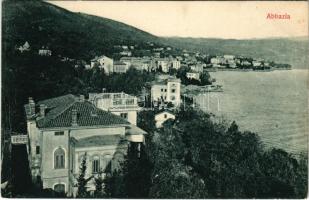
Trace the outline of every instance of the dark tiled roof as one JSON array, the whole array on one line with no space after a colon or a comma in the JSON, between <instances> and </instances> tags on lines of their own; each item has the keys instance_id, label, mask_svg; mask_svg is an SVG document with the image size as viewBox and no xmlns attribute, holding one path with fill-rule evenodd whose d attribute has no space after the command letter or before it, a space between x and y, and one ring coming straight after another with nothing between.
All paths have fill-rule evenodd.
<instances>
[{"instance_id":1,"label":"dark tiled roof","mask_svg":"<svg viewBox=\"0 0 309 200\"><path fill-rule=\"evenodd\" d=\"M41 118L37 118L37 124L39 128L65 127L72 127L72 110L75 109L77 110L77 126L105 126L122 125L126 125L130 123L118 116L106 111L96 108L94 105L87 101L79 101L78 98L70 94L67 95L42 101L38 102L38 105L42 104L46 105L46 112L45 117Z\"/></svg>"},{"instance_id":2,"label":"dark tiled roof","mask_svg":"<svg viewBox=\"0 0 309 200\"><path fill-rule=\"evenodd\" d=\"M125 138L118 135L107 135L103 136L95 136L84 138L77 140L76 145L77 149L79 147L83 147L98 146L96 147L107 145L117 145L126 144L127 140Z\"/></svg>"},{"instance_id":3,"label":"dark tiled roof","mask_svg":"<svg viewBox=\"0 0 309 200\"><path fill-rule=\"evenodd\" d=\"M147 134L147 132L140 128L132 124L130 126L126 128L126 131L125 131L127 135L142 135Z\"/></svg>"}]
</instances>

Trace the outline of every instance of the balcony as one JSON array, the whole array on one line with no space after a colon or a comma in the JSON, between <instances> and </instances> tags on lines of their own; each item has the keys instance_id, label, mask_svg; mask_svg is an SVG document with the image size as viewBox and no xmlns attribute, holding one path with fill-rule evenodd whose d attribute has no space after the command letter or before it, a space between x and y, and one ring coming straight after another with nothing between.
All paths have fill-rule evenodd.
<instances>
[{"instance_id":1,"label":"balcony","mask_svg":"<svg viewBox=\"0 0 309 200\"><path fill-rule=\"evenodd\" d=\"M26 135L12 135L11 138L11 143L17 145L23 144L27 144L28 142L28 136Z\"/></svg>"},{"instance_id":2,"label":"balcony","mask_svg":"<svg viewBox=\"0 0 309 200\"><path fill-rule=\"evenodd\" d=\"M139 108L138 105L137 97L133 96L123 93L101 93L101 94L96 96L94 102L96 106L104 110L116 110L133 109L135 110Z\"/></svg>"}]
</instances>

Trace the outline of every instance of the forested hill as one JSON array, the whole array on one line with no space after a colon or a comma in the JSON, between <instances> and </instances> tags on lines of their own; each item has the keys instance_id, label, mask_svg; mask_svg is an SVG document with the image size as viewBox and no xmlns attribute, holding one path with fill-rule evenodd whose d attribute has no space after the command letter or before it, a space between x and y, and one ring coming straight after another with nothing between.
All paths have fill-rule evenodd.
<instances>
[{"instance_id":1,"label":"forested hill","mask_svg":"<svg viewBox=\"0 0 309 200\"><path fill-rule=\"evenodd\" d=\"M37 49L43 46L48 46L55 54L80 59L88 60L98 55L104 54L110 56L114 53L112 46L120 44L139 44L141 45L147 42L154 42L159 44L168 45L189 50L197 50L210 55L223 54L229 54L242 55L248 57L268 59L280 63L286 63L291 64L293 68L304 68L308 67L308 57L309 53L308 38L278 38L260 39L244 40L222 39L198 38L186 38L172 37L166 38L158 37L128 25L110 19L79 13L74 13L48 3L41 1L9 1L7 0L3 2L3 27L2 31L4 52L13 50L15 46L22 45L25 41L29 42L32 49Z\"/></svg>"},{"instance_id":2,"label":"forested hill","mask_svg":"<svg viewBox=\"0 0 309 200\"><path fill-rule=\"evenodd\" d=\"M4 50L10 51L17 45L21 45L27 41L29 42L32 49L37 49L43 46L47 46L55 53L72 58L86 59L87 60L99 54L111 55L113 45L122 44L137 44L149 41L155 42L157 37L133 27L125 24L101 17L92 16L80 13L74 13L42 1L3 1L3 26L2 30Z\"/></svg>"},{"instance_id":3,"label":"forested hill","mask_svg":"<svg viewBox=\"0 0 309 200\"><path fill-rule=\"evenodd\" d=\"M308 59L309 52L308 37L284 38L278 38L256 39L245 40L225 39L197 38L190 38L170 37L168 38L162 38L162 42L175 46L179 48L184 48L190 50L195 50L200 51L204 53L211 54L225 54L242 55L246 57L259 58L267 59L273 61L280 63L284 63L291 64L293 68L308 68L309 58Z\"/></svg>"}]
</instances>

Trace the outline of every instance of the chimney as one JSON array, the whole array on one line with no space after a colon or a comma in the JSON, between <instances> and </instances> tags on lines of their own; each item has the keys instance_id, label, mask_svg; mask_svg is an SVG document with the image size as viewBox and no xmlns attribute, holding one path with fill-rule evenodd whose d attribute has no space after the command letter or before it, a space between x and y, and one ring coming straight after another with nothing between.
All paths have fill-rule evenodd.
<instances>
[{"instance_id":1,"label":"chimney","mask_svg":"<svg viewBox=\"0 0 309 200\"><path fill-rule=\"evenodd\" d=\"M70 125L74 126L77 126L78 125L77 122L77 110L76 109L72 109L72 124Z\"/></svg>"},{"instance_id":2,"label":"chimney","mask_svg":"<svg viewBox=\"0 0 309 200\"><path fill-rule=\"evenodd\" d=\"M32 97L27 98L29 99L29 109L30 107L29 115L31 116L35 114L35 103Z\"/></svg>"},{"instance_id":3,"label":"chimney","mask_svg":"<svg viewBox=\"0 0 309 200\"><path fill-rule=\"evenodd\" d=\"M84 102L85 100L85 96L84 95L80 95L79 98L79 102Z\"/></svg>"},{"instance_id":4,"label":"chimney","mask_svg":"<svg viewBox=\"0 0 309 200\"><path fill-rule=\"evenodd\" d=\"M40 115L41 117L45 117L45 112L46 106L44 104L40 104Z\"/></svg>"}]
</instances>

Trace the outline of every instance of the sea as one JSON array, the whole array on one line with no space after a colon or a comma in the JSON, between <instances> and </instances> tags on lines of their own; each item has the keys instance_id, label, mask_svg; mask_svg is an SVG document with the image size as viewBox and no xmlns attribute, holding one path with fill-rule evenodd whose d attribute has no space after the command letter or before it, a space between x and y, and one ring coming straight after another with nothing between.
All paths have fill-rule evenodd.
<instances>
[{"instance_id":1,"label":"sea","mask_svg":"<svg viewBox=\"0 0 309 200\"><path fill-rule=\"evenodd\" d=\"M226 71L210 72L211 77L216 79L215 84L223 85L223 92L210 92L203 94L199 94L196 98L196 103L205 111L210 112L221 118L225 119L230 123L235 120L241 131L250 131L258 134L266 148L273 148L271 147L281 148L291 153L298 154L302 152L308 152L308 70L291 69L293 70L282 70L266 72L258 72Z\"/></svg>"}]
</instances>

